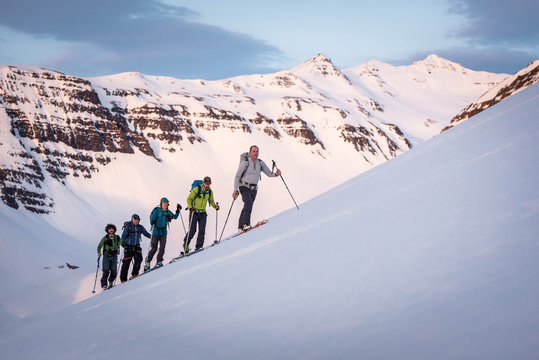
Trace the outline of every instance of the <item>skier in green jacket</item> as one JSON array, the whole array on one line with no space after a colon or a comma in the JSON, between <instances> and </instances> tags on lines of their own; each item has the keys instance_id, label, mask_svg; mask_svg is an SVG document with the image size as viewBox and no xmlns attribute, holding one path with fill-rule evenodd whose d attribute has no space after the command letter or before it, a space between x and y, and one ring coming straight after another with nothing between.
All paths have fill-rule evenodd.
<instances>
[{"instance_id":1,"label":"skier in green jacket","mask_svg":"<svg viewBox=\"0 0 539 360\"><path fill-rule=\"evenodd\" d=\"M113 224L108 224L105 229L106 234L100 241L97 248L98 258L101 258L101 250L103 250L102 270L103 274L101 280L101 286L104 291L112 287L117 275L117 265L119 249L121 242L120 236L116 235L116 226ZM108 279L108 285L106 284Z\"/></svg>"},{"instance_id":2,"label":"skier in green jacket","mask_svg":"<svg viewBox=\"0 0 539 360\"><path fill-rule=\"evenodd\" d=\"M196 251L202 248L204 244L205 232L207 218L206 207L208 201L212 207L219 211L219 206L214 201L213 191L210 189L211 183L211 178L207 175L203 180L203 184L193 187L187 198L187 205L190 212L189 219L189 223L190 225L189 230L184 239L184 249L187 254L189 251L189 245L197 230L197 223L198 225L198 233L196 245Z\"/></svg>"}]
</instances>

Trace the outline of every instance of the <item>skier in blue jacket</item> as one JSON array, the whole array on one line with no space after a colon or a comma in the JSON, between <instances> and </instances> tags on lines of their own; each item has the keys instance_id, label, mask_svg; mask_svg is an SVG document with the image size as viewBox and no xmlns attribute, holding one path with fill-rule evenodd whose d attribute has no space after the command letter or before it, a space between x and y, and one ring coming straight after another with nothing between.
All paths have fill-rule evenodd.
<instances>
[{"instance_id":1,"label":"skier in blue jacket","mask_svg":"<svg viewBox=\"0 0 539 360\"><path fill-rule=\"evenodd\" d=\"M125 225L121 238L122 240L122 246L124 249L124 256L120 275L120 279L122 283L126 281L129 268L132 259L134 259L134 265L132 271L132 277L134 278L138 276L140 268L143 258L142 253L142 249L140 245L142 235L143 235L150 239L151 235L140 223L140 218L138 214L133 214L130 222Z\"/></svg>"}]
</instances>

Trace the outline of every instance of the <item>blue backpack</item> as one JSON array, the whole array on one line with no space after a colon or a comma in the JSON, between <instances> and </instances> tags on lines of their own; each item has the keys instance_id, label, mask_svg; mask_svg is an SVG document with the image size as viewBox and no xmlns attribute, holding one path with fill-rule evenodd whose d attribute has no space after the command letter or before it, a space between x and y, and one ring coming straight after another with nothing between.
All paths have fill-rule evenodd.
<instances>
[{"instance_id":1,"label":"blue backpack","mask_svg":"<svg viewBox=\"0 0 539 360\"><path fill-rule=\"evenodd\" d=\"M194 180L191 186L191 191L196 188L198 188L197 194L195 198L202 197L206 194L210 194L208 196L208 200L210 196L211 198L212 191L210 188L208 192L203 192L202 189L203 180ZM194 202L194 198L192 202L193 204Z\"/></svg>"}]
</instances>

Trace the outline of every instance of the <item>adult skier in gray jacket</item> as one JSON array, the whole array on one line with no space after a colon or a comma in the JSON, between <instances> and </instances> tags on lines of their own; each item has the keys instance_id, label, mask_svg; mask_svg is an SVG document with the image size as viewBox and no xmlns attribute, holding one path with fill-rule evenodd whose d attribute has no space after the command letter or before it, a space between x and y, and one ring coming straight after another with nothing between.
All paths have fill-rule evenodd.
<instances>
[{"instance_id":1,"label":"adult skier in gray jacket","mask_svg":"<svg viewBox=\"0 0 539 360\"><path fill-rule=\"evenodd\" d=\"M234 181L234 188L233 197L235 200L240 193L241 195L244 206L241 212L238 224L238 229L243 230L247 229L251 226L250 221L253 204L257 194L258 182L261 177L261 172L263 172L269 177L276 177L281 175L281 171L277 168L275 173L272 172L265 163L265 162L258 158L259 154L259 148L254 145L250 147L249 153L242 154L242 159L237 169Z\"/></svg>"}]
</instances>

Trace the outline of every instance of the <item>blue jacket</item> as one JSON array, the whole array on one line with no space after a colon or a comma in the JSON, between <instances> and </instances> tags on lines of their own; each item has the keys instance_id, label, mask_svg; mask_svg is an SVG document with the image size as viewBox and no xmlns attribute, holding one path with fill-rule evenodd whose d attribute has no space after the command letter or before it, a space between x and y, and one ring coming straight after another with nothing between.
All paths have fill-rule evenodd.
<instances>
[{"instance_id":1,"label":"blue jacket","mask_svg":"<svg viewBox=\"0 0 539 360\"><path fill-rule=\"evenodd\" d=\"M168 209L163 211L160 207L155 207L152 211L150 215L150 222L153 228L152 235L160 236L167 234L167 227L169 222L173 219L177 219L179 215L179 212L174 213Z\"/></svg>"},{"instance_id":2,"label":"blue jacket","mask_svg":"<svg viewBox=\"0 0 539 360\"><path fill-rule=\"evenodd\" d=\"M150 239L151 235L142 225L134 225L131 220L124 228L121 238L122 242L122 246L128 245L129 246L140 246L141 236L143 235Z\"/></svg>"}]
</instances>

